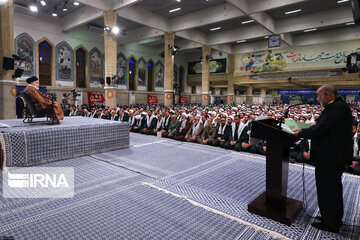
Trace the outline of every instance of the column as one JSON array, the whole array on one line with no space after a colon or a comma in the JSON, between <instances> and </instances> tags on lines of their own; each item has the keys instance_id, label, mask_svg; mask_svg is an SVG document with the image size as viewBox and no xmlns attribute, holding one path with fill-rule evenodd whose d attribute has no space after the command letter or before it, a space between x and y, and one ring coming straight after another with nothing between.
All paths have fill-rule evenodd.
<instances>
[{"instance_id":1,"label":"column","mask_svg":"<svg viewBox=\"0 0 360 240\"><path fill-rule=\"evenodd\" d=\"M109 86L106 82L106 77L111 77L116 74L117 69L117 37L110 31L104 31L104 39L105 61L105 67L104 65L105 73L105 105L111 107L116 107L116 88ZM116 26L117 22L118 14L114 11L104 11L104 24L110 27Z\"/></svg>"},{"instance_id":2,"label":"column","mask_svg":"<svg viewBox=\"0 0 360 240\"><path fill-rule=\"evenodd\" d=\"M6 70L2 69L3 61L3 56L7 56L12 57L12 54L14 54L14 29L13 6L13 0L7 0L9 1L0 6L0 119L9 119L16 118L16 114L15 93L16 95L15 87L16 83L11 76L14 74L14 70Z\"/></svg>"},{"instance_id":3,"label":"column","mask_svg":"<svg viewBox=\"0 0 360 240\"><path fill-rule=\"evenodd\" d=\"M266 88L261 88L260 91L260 103L262 103L266 101Z\"/></svg>"},{"instance_id":4,"label":"column","mask_svg":"<svg viewBox=\"0 0 360 240\"><path fill-rule=\"evenodd\" d=\"M228 83L227 100L227 104L231 104L235 102L234 95L234 77L235 61L235 57L233 54L229 54L231 55L228 55L228 61L229 65L228 72Z\"/></svg>"},{"instance_id":5,"label":"column","mask_svg":"<svg viewBox=\"0 0 360 240\"><path fill-rule=\"evenodd\" d=\"M168 32L164 33L164 66L164 82L165 106L169 106L173 104L173 100L174 94L173 85L174 63L174 55L172 54L174 45L174 33L172 32Z\"/></svg>"},{"instance_id":6,"label":"column","mask_svg":"<svg viewBox=\"0 0 360 240\"><path fill-rule=\"evenodd\" d=\"M276 103L280 103L280 95L278 94L278 90L275 89L273 90L272 91L273 102L275 99Z\"/></svg>"},{"instance_id":7,"label":"column","mask_svg":"<svg viewBox=\"0 0 360 240\"><path fill-rule=\"evenodd\" d=\"M209 97L209 84L210 68L210 64L211 48L209 45L205 45L203 46L202 47L202 105L208 105L210 100Z\"/></svg>"},{"instance_id":8,"label":"column","mask_svg":"<svg viewBox=\"0 0 360 240\"><path fill-rule=\"evenodd\" d=\"M247 89L246 100L246 104L252 104L253 102L253 96L252 91L253 93L253 87L249 86Z\"/></svg>"}]
</instances>

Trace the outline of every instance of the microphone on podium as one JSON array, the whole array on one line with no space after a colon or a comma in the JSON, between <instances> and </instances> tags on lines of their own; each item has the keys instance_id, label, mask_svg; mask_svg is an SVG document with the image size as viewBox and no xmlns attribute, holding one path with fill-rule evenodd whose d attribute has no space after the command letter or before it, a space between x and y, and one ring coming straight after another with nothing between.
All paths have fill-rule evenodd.
<instances>
[{"instance_id":1,"label":"microphone on podium","mask_svg":"<svg viewBox=\"0 0 360 240\"><path fill-rule=\"evenodd\" d=\"M290 109L291 108L295 106L310 104L311 106L313 103L314 102L310 99L309 99L305 100L305 101L301 103L295 104L288 106L283 116L283 117L280 118L280 125L279 125L281 128L281 125L284 119L288 118L288 114Z\"/></svg>"}]
</instances>

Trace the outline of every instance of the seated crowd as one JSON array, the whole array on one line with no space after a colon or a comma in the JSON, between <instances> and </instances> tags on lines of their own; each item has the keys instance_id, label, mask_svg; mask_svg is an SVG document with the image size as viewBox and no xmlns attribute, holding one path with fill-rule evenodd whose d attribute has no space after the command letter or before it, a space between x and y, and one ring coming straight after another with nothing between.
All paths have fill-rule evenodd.
<instances>
[{"instance_id":1,"label":"seated crowd","mask_svg":"<svg viewBox=\"0 0 360 240\"><path fill-rule=\"evenodd\" d=\"M156 135L177 140L197 143L206 145L217 146L228 149L266 155L266 140L253 145L250 139L250 132L251 122L260 116L263 116L281 121L288 104L269 105L261 104L231 106L227 105L213 106L189 105L179 105L168 107L160 105L140 105L120 106L115 108L105 107L100 105L96 106L83 105L78 107L66 105L64 111L64 116L82 116L92 118L97 118L117 121L128 122L130 131L137 133L151 135ZM306 105L301 107L296 107L290 108L288 115L290 119L310 124L316 124L316 120L320 115L323 108L319 105ZM298 141L290 147L290 161L303 163L314 164L310 157L311 140L302 139ZM346 167L346 171L355 174L360 175L360 158L359 153L360 137L359 120L357 112L353 110L353 130L354 152L352 165Z\"/></svg>"}]
</instances>

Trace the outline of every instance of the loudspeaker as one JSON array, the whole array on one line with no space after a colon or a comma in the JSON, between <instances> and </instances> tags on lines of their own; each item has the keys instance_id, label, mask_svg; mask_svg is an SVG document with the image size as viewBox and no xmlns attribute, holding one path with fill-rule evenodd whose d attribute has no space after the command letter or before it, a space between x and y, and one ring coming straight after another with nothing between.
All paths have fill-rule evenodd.
<instances>
[{"instance_id":1,"label":"loudspeaker","mask_svg":"<svg viewBox=\"0 0 360 240\"><path fill-rule=\"evenodd\" d=\"M8 70L14 70L14 58L10 57L5 57L4 55L3 60L3 69Z\"/></svg>"},{"instance_id":2,"label":"loudspeaker","mask_svg":"<svg viewBox=\"0 0 360 240\"><path fill-rule=\"evenodd\" d=\"M355 24L360 25L360 0L351 0L351 4L353 15L354 20Z\"/></svg>"},{"instance_id":3,"label":"loudspeaker","mask_svg":"<svg viewBox=\"0 0 360 240\"><path fill-rule=\"evenodd\" d=\"M106 77L106 81L107 85L111 85L111 77Z\"/></svg>"},{"instance_id":4,"label":"loudspeaker","mask_svg":"<svg viewBox=\"0 0 360 240\"><path fill-rule=\"evenodd\" d=\"M24 70L19 68L18 67L15 71L14 78L20 78L21 77Z\"/></svg>"},{"instance_id":5,"label":"loudspeaker","mask_svg":"<svg viewBox=\"0 0 360 240\"><path fill-rule=\"evenodd\" d=\"M104 78L100 78L99 80L100 84L104 85L105 83Z\"/></svg>"}]
</instances>

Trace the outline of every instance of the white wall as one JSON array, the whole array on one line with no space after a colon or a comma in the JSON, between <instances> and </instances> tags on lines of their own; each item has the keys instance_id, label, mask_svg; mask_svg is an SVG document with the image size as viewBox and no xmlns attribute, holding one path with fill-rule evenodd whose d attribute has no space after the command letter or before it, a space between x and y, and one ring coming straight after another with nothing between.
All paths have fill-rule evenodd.
<instances>
[{"instance_id":1,"label":"white wall","mask_svg":"<svg viewBox=\"0 0 360 240\"><path fill-rule=\"evenodd\" d=\"M19 14L14 11L14 38L20 34L26 32L33 38L35 42L45 37L51 41L55 46L62 41L66 41L73 49L82 44L89 52L92 48L97 47L104 54L104 40L103 36L98 34L87 31L87 26L85 25L81 27L75 29L68 32L62 32L62 26L61 21L58 19L43 13L39 13L36 18Z\"/></svg>"}]
</instances>

